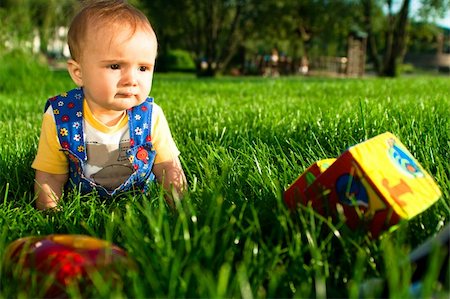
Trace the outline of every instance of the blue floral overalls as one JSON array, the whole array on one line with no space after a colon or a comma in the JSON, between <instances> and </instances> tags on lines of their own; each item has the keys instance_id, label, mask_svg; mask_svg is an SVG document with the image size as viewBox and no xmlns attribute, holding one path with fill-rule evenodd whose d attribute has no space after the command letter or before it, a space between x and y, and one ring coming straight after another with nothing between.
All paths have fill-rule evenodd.
<instances>
[{"instance_id":1,"label":"blue floral overalls","mask_svg":"<svg viewBox=\"0 0 450 299\"><path fill-rule=\"evenodd\" d=\"M144 192L148 189L148 184L155 179L152 169L156 152L152 150L151 133L151 123L153 98L147 98L145 102L137 106L127 110L130 139L130 149L127 150L127 155L134 169L134 171L126 181L113 190L108 190L90 179L84 176L83 172L84 166L87 160L86 145L83 130L83 104L84 94L82 88L77 88L49 99L46 104L45 111L51 105L55 119L57 133L62 150L67 155L69 163L69 179L65 188L74 189L79 189L81 193L87 193L96 190L100 196L112 196L124 191L139 189Z\"/></svg>"}]
</instances>

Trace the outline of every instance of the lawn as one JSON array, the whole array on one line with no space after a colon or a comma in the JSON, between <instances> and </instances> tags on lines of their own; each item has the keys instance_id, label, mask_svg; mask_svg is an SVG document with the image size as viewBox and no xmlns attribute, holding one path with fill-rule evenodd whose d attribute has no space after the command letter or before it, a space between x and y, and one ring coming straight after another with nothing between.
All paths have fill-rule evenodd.
<instances>
[{"instance_id":1,"label":"lawn","mask_svg":"<svg viewBox=\"0 0 450 299\"><path fill-rule=\"evenodd\" d=\"M430 77L341 79L289 77L283 78L236 78L200 79L184 74L156 74L151 94L164 111L179 149L190 189L174 215L165 205L161 190L155 185L148 196L135 196L128 194L112 200L101 200L91 195L70 194L63 200L61 212L44 213L34 209L32 189L34 173L30 167L36 151L43 106L46 98L72 88L72 83L64 72L53 73L39 68L9 76L6 67L1 72L0 88L0 215L0 261L7 245L19 237L57 233L84 234L111 241L126 250L136 266L122 272L122 282L107 280L96 283L82 292L94 297L205 297L210 298L233 297L251 298L280 297L339 297L358 298L361 283L373 278L380 278L388 282L391 297L410 297L411 276L415 268L404 260L410 251L442 228L449 220L449 160L450 130L448 116L450 105L448 77ZM435 180L444 194L438 202L419 216L374 240L359 231L350 231L344 225L319 216L307 207L291 214L282 202L282 193L311 163L324 158L336 157L348 147L387 131L394 133ZM0 297L35 297L43 294L42 286L33 281L25 288L16 286L9 278L2 275ZM448 290L436 281L436 271L427 271L420 295L426 297L434 293L444 296ZM76 298L80 291L75 287L69 293ZM21 77L18 83L12 80L15 76Z\"/></svg>"}]
</instances>

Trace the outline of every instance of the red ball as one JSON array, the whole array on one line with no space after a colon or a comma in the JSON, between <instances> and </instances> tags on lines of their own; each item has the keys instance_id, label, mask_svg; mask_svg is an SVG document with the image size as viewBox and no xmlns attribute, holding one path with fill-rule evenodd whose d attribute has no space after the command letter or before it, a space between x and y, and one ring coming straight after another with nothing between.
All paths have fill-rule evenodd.
<instances>
[{"instance_id":1,"label":"red ball","mask_svg":"<svg viewBox=\"0 0 450 299\"><path fill-rule=\"evenodd\" d=\"M21 238L11 243L7 248L4 257L4 264L6 269L15 279L25 283L30 280L31 275L35 275L38 283L48 279L48 277L53 277L53 282L45 293L45 297L64 297L66 293L67 287L73 284L80 286L84 286L91 283L92 274L97 273L106 279L119 279L121 274L117 272L124 267L132 264L125 251L117 246L106 241L91 237L82 235L47 235L49 236L29 237Z\"/></svg>"}]
</instances>

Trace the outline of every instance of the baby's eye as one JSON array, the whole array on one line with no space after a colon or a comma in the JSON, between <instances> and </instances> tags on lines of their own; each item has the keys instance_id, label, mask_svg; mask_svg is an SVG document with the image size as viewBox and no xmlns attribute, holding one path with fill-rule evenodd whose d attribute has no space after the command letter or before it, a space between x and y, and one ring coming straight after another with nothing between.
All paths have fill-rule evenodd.
<instances>
[{"instance_id":1,"label":"baby's eye","mask_svg":"<svg viewBox=\"0 0 450 299\"><path fill-rule=\"evenodd\" d=\"M149 70L149 67L145 66L140 66L139 69L141 72L145 72L145 71Z\"/></svg>"},{"instance_id":2,"label":"baby's eye","mask_svg":"<svg viewBox=\"0 0 450 299\"><path fill-rule=\"evenodd\" d=\"M113 70L118 70L120 68L119 64L111 64L109 67Z\"/></svg>"}]
</instances>

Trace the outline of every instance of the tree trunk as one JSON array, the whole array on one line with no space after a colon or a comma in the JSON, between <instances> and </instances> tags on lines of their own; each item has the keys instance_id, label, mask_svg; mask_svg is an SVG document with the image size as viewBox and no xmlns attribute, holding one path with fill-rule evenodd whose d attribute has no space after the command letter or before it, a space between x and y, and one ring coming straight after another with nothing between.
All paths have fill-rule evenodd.
<instances>
[{"instance_id":1,"label":"tree trunk","mask_svg":"<svg viewBox=\"0 0 450 299\"><path fill-rule=\"evenodd\" d=\"M406 48L407 35L408 17L409 12L410 0L404 0L401 8L399 12L395 18L393 18L394 24L392 23L393 29L388 31L387 47L385 56L383 69L381 75L390 77L394 77L398 75L398 66L402 63Z\"/></svg>"},{"instance_id":2,"label":"tree trunk","mask_svg":"<svg viewBox=\"0 0 450 299\"><path fill-rule=\"evenodd\" d=\"M48 53L48 46L49 36L47 28L39 28L39 39L40 41L39 52L45 55L49 54Z\"/></svg>"},{"instance_id":3,"label":"tree trunk","mask_svg":"<svg viewBox=\"0 0 450 299\"><path fill-rule=\"evenodd\" d=\"M239 29L240 23L242 16L242 4L238 4L233 8L228 8L225 10L220 1L209 1L203 8L203 14L202 16L205 21L203 25L203 29L198 32L203 35L205 42L204 47L199 51L204 51L202 59L197 62L197 76L203 76L213 77L218 73L222 72L227 66L232 58L236 53L238 44L241 40L237 33ZM229 16L231 20L225 24L224 20ZM234 14L231 16L226 14Z\"/></svg>"},{"instance_id":4,"label":"tree trunk","mask_svg":"<svg viewBox=\"0 0 450 299\"><path fill-rule=\"evenodd\" d=\"M363 2L365 29L368 35L367 45L368 47L368 55L373 63L374 64L374 68L377 74L381 73L382 65L377 46L375 35L373 29L373 9L374 7L373 0L364 0Z\"/></svg>"},{"instance_id":5,"label":"tree trunk","mask_svg":"<svg viewBox=\"0 0 450 299\"><path fill-rule=\"evenodd\" d=\"M242 41L236 34L241 18L241 12L242 6L238 4L236 8L230 28L224 43L220 50L222 50L218 58L218 62L222 62L219 65L219 71L223 71L228 65L233 56L237 50L237 45Z\"/></svg>"}]
</instances>

